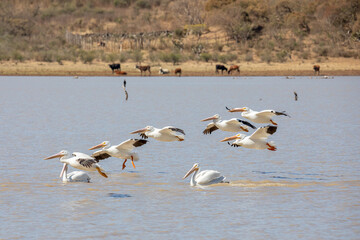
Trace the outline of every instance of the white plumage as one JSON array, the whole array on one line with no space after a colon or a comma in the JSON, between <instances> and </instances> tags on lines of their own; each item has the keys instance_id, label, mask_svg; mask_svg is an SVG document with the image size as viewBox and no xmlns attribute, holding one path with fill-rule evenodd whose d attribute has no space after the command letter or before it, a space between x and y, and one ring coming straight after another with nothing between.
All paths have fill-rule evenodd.
<instances>
[{"instance_id":1,"label":"white plumage","mask_svg":"<svg viewBox=\"0 0 360 240\"><path fill-rule=\"evenodd\" d=\"M208 124L204 131L202 132L205 134L210 134L214 131L218 129L223 130L221 131L237 132L242 131L249 132L248 127L250 127L254 129L256 129L257 128L248 122L235 118L233 118L229 120L221 120L219 114L215 114L214 116L201 120L202 121L207 121L212 120L213 122Z\"/></svg>"},{"instance_id":2,"label":"white plumage","mask_svg":"<svg viewBox=\"0 0 360 240\"><path fill-rule=\"evenodd\" d=\"M226 178L222 176L220 172L213 170L206 170L199 172L200 168L198 163L195 163L193 166L186 174L183 178L184 179L190 175L192 172L193 174L191 178L190 183L191 186L195 186L199 185L200 186L209 185L219 183L223 183Z\"/></svg>"},{"instance_id":3,"label":"white plumage","mask_svg":"<svg viewBox=\"0 0 360 240\"><path fill-rule=\"evenodd\" d=\"M286 111L280 112L273 110L265 110L258 112L259 111L255 111L247 107L240 108L236 108L230 109L226 107L227 108L229 112L242 112L241 115L243 117L253 122L258 123L267 123L275 125L277 125L277 123L272 120L272 117L278 115L282 115L290 117L289 115L284 112Z\"/></svg>"},{"instance_id":4,"label":"white plumage","mask_svg":"<svg viewBox=\"0 0 360 240\"><path fill-rule=\"evenodd\" d=\"M155 139L159 141L167 142L178 141L184 141L185 137L185 133L182 129L171 126L167 126L160 129L152 126L146 126L145 128L141 129L131 132L131 134L134 134L139 133L141 137L146 139L146 138L150 137Z\"/></svg>"},{"instance_id":5,"label":"white plumage","mask_svg":"<svg viewBox=\"0 0 360 240\"><path fill-rule=\"evenodd\" d=\"M54 155L48 157L43 160L46 160L56 158L60 158L60 162L65 163L73 167L81 170L90 171L98 171L102 176L107 178L107 176L104 172L104 171L97 162L99 161L95 159L86 154L78 152L73 152L71 156L67 150L63 150L58 153Z\"/></svg>"},{"instance_id":6,"label":"white plumage","mask_svg":"<svg viewBox=\"0 0 360 240\"><path fill-rule=\"evenodd\" d=\"M247 136L243 134L238 134L231 137L225 138L220 142L235 140L231 145L231 146L238 147L242 146L243 147L253 149L267 149L272 151L276 151L277 150L273 142L268 142L266 141L269 136L276 132L277 128L276 126L272 126L268 125L270 126L261 127L256 130L252 135L248 136Z\"/></svg>"},{"instance_id":7,"label":"white plumage","mask_svg":"<svg viewBox=\"0 0 360 240\"><path fill-rule=\"evenodd\" d=\"M147 140L139 139L129 139L119 144L111 146L110 142L109 141L105 141L97 145L90 148L89 150L97 149L98 148L102 148L102 149L93 153L92 156L93 157L97 160L102 160L111 157L119 158L124 160L122 169L126 168L125 162L126 164L127 159L131 159L134 169L135 167L133 160L134 161L140 160L138 154L133 150L137 147L139 147L147 143Z\"/></svg>"}]
</instances>

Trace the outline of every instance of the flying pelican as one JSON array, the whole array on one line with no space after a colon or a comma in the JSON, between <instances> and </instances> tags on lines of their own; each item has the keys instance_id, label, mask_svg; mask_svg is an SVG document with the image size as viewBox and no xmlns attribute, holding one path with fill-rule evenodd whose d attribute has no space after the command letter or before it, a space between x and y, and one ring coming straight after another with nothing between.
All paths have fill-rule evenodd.
<instances>
[{"instance_id":1,"label":"flying pelican","mask_svg":"<svg viewBox=\"0 0 360 240\"><path fill-rule=\"evenodd\" d=\"M248 136L241 134L233 135L235 136L225 138L219 142L221 142L233 140L237 140L231 144L231 146L238 147L242 146L243 147L253 149L267 149L272 151L276 151L277 149L274 144L273 142L267 142L266 139L271 135L276 132L277 128L278 127L269 125L267 126L261 127L256 130L252 135Z\"/></svg>"},{"instance_id":2,"label":"flying pelican","mask_svg":"<svg viewBox=\"0 0 360 240\"><path fill-rule=\"evenodd\" d=\"M66 163L64 163L63 168L61 172L60 177L60 179L61 177L63 182L90 182L90 176L86 173L82 171L75 171L68 173L67 172L68 168L68 164Z\"/></svg>"},{"instance_id":3,"label":"flying pelican","mask_svg":"<svg viewBox=\"0 0 360 240\"><path fill-rule=\"evenodd\" d=\"M122 168L123 170L126 166L125 164L127 160L127 159L131 159L133 167L135 168L135 165L133 161L135 161L139 160L139 157L137 153L132 150L136 147L139 147L147 143L147 140L139 139L129 139L117 145L113 145L112 147L109 141L105 141L97 145L90 148L88 149L91 150L99 148L104 148L100 150L93 153L92 155L96 160L100 160L105 159L110 157L114 157L119 158L124 160Z\"/></svg>"},{"instance_id":4,"label":"flying pelican","mask_svg":"<svg viewBox=\"0 0 360 240\"><path fill-rule=\"evenodd\" d=\"M167 126L161 129L156 128L152 126L146 126L145 128L134 131L129 134L134 134L139 133L142 138L146 139L149 137L151 137L159 141L169 142L176 141L184 141L185 137L185 132L181 129L170 126Z\"/></svg>"},{"instance_id":5,"label":"flying pelican","mask_svg":"<svg viewBox=\"0 0 360 240\"><path fill-rule=\"evenodd\" d=\"M264 110L259 112L257 111L251 110L251 109L247 107L239 108L234 108L230 109L226 107L226 109L230 112L242 112L241 116L252 121L256 123L270 123L274 125L277 125L277 123L270 118L276 115L282 115L290 117L289 115L284 112L286 111L280 112L278 112L274 110Z\"/></svg>"},{"instance_id":6,"label":"flying pelican","mask_svg":"<svg viewBox=\"0 0 360 240\"><path fill-rule=\"evenodd\" d=\"M195 163L193 166L186 174L183 178L184 179L194 172L194 173L191 178L190 183L191 186L202 185L207 185L219 183L223 183L226 178L227 177L222 176L220 172L213 170L205 170L198 173L200 169L199 164Z\"/></svg>"},{"instance_id":7,"label":"flying pelican","mask_svg":"<svg viewBox=\"0 0 360 240\"><path fill-rule=\"evenodd\" d=\"M107 175L102 171L104 171L97 162L99 161L95 159L86 154L77 152L73 152L71 156L67 150L63 150L58 153L48 157L44 158L44 160L46 160L56 158L60 158L60 162L66 163L67 164L73 167L81 170L90 171L98 171L100 175L107 178Z\"/></svg>"},{"instance_id":8,"label":"flying pelican","mask_svg":"<svg viewBox=\"0 0 360 240\"><path fill-rule=\"evenodd\" d=\"M208 124L206 128L203 132L205 134L210 134L214 131L218 129L225 131L233 132L237 132L242 131L248 132L248 126L254 129L256 129L257 128L248 122L235 118L233 118L229 120L221 120L219 114L215 114L214 116L201 120L202 121L206 121L213 120L213 122Z\"/></svg>"}]
</instances>

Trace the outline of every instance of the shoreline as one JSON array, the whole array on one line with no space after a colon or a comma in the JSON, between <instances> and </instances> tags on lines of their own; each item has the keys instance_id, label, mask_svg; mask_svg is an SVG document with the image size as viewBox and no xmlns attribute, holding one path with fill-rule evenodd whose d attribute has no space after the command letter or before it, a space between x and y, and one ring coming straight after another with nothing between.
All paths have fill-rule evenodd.
<instances>
[{"instance_id":1,"label":"shoreline","mask_svg":"<svg viewBox=\"0 0 360 240\"><path fill-rule=\"evenodd\" d=\"M188 61L174 66L170 63L154 63L150 64L152 72L150 76L175 76L174 69L179 67L182 68L182 76L221 76L225 77L244 76L315 76L312 67L315 63L321 65L320 72L320 76L360 76L360 59L336 58L331 58L319 63L312 60L302 61L296 61L280 63L244 62L235 64L240 65L240 74L236 72L231 75L218 73L220 74L215 74L215 65L219 63ZM19 62L5 61L0 63L0 76L113 76L124 77L141 76L140 72L135 68L136 62L126 62L121 64L121 70L127 72L127 75L120 75L112 74L111 70L106 62L94 62L91 64L86 64L79 62L75 63L67 61L60 64L56 62L41 62L31 61ZM170 69L170 74L163 75L158 73L160 67ZM232 64L223 64L228 67Z\"/></svg>"}]
</instances>

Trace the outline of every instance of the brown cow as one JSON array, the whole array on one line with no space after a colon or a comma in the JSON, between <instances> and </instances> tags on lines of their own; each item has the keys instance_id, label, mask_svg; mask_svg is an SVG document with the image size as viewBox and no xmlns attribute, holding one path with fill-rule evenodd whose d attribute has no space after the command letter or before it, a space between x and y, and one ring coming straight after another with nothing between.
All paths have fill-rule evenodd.
<instances>
[{"instance_id":1,"label":"brown cow","mask_svg":"<svg viewBox=\"0 0 360 240\"><path fill-rule=\"evenodd\" d=\"M127 72L119 70L114 70L114 72L118 75L127 75Z\"/></svg>"},{"instance_id":2,"label":"brown cow","mask_svg":"<svg viewBox=\"0 0 360 240\"><path fill-rule=\"evenodd\" d=\"M233 65L229 68L228 73L229 75L232 71L237 70L240 74L240 70L238 65Z\"/></svg>"},{"instance_id":3,"label":"brown cow","mask_svg":"<svg viewBox=\"0 0 360 240\"><path fill-rule=\"evenodd\" d=\"M320 75L320 65L313 65L314 73L316 75Z\"/></svg>"},{"instance_id":4,"label":"brown cow","mask_svg":"<svg viewBox=\"0 0 360 240\"><path fill-rule=\"evenodd\" d=\"M148 71L149 71L149 75L150 77L151 73L150 67L151 68L149 65L143 66L136 65L135 68L139 69L141 71L141 75L142 77L142 73Z\"/></svg>"},{"instance_id":5,"label":"brown cow","mask_svg":"<svg viewBox=\"0 0 360 240\"><path fill-rule=\"evenodd\" d=\"M182 69L180 68L176 68L174 71L175 75L179 74L179 78L180 77L182 73Z\"/></svg>"}]
</instances>

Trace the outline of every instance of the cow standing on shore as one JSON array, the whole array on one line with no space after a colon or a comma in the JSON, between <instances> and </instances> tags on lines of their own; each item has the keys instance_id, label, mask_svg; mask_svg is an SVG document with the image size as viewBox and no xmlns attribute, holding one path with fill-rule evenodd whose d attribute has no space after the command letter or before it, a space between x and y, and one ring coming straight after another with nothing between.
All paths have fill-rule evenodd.
<instances>
[{"instance_id":1,"label":"cow standing on shore","mask_svg":"<svg viewBox=\"0 0 360 240\"><path fill-rule=\"evenodd\" d=\"M109 66L112 70L113 75L114 74L114 70L121 70L121 65L120 64L112 63L114 64L109 64Z\"/></svg>"},{"instance_id":2,"label":"cow standing on shore","mask_svg":"<svg viewBox=\"0 0 360 240\"><path fill-rule=\"evenodd\" d=\"M313 66L314 72L314 74L319 76L320 74L320 65L315 65Z\"/></svg>"},{"instance_id":3,"label":"cow standing on shore","mask_svg":"<svg viewBox=\"0 0 360 240\"><path fill-rule=\"evenodd\" d=\"M149 77L151 75L151 71L150 68L152 68L148 65L144 66L136 65L135 68L139 69L141 72L141 77L143 73L144 72L149 71Z\"/></svg>"},{"instance_id":4,"label":"cow standing on shore","mask_svg":"<svg viewBox=\"0 0 360 240\"><path fill-rule=\"evenodd\" d=\"M219 70L221 70L221 74L223 74L223 71L226 71L227 73L228 69L223 65L219 64L216 65L216 69L215 73L218 74L219 72Z\"/></svg>"},{"instance_id":5,"label":"cow standing on shore","mask_svg":"<svg viewBox=\"0 0 360 240\"><path fill-rule=\"evenodd\" d=\"M180 77L182 73L182 69L180 68L176 68L174 71L175 75L177 75L178 73L179 77Z\"/></svg>"},{"instance_id":6,"label":"cow standing on shore","mask_svg":"<svg viewBox=\"0 0 360 240\"><path fill-rule=\"evenodd\" d=\"M239 74L240 73L240 69L238 65L233 65L229 68L228 73L228 74L233 73L231 72L236 70Z\"/></svg>"}]
</instances>

